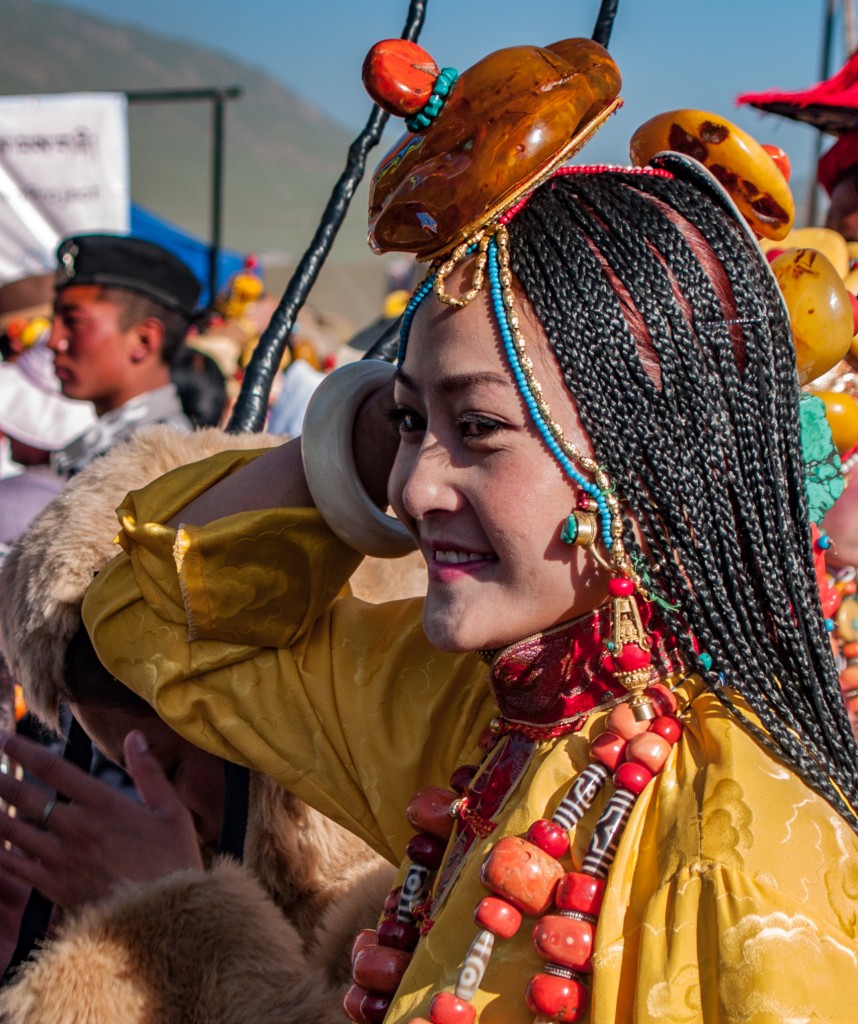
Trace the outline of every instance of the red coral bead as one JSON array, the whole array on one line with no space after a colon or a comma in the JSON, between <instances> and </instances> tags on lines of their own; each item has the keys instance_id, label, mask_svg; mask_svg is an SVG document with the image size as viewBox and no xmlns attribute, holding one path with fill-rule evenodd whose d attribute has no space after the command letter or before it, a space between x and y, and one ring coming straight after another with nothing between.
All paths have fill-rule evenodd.
<instances>
[{"instance_id":1,"label":"red coral bead","mask_svg":"<svg viewBox=\"0 0 858 1024\"><path fill-rule=\"evenodd\" d=\"M363 947L356 955L353 962L353 978L356 985L384 994L393 994L398 987L412 957L410 952L373 944Z\"/></svg>"},{"instance_id":2,"label":"red coral bead","mask_svg":"<svg viewBox=\"0 0 858 1024\"><path fill-rule=\"evenodd\" d=\"M644 649L635 643L625 643L619 651L613 654L613 658L616 665L621 671L626 672L636 671L645 668L651 664L652 660L651 652Z\"/></svg>"},{"instance_id":3,"label":"red coral bead","mask_svg":"<svg viewBox=\"0 0 858 1024\"><path fill-rule=\"evenodd\" d=\"M591 961L594 939L594 927L589 922L559 915L547 915L540 919L533 932L533 942L538 953L547 960L567 966L576 970L589 973L592 969Z\"/></svg>"},{"instance_id":4,"label":"red coral bead","mask_svg":"<svg viewBox=\"0 0 858 1024\"><path fill-rule=\"evenodd\" d=\"M588 1000L588 990L583 984L573 979L565 979L540 972L532 978L526 990L526 999L528 1007L533 1013L553 1018L565 1024L573 1024L582 1018L587 1008Z\"/></svg>"},{"instance_id":5,"label":"red coral bead","mask_svg":"<svg viewBox=\"0 0 858 1024\"><path fill-rule=\"evenodd\" d=\"M664 715L651 723L649 731L662 737L673 746L680 739L683 729L682 723L675 717L671 715Z\"/></svg>"},{"instance_id":6,"label":"red coral bead","mask_svg":"<svg viewBox=\"0 0 858 1024\"><path fill-rule=\"evenodd\" d=\"M422 789L413 797L406 810L406 817L414 829L442 839L448 839L454 827L454 820L450 813L450 806L457 796L454 792L433 786Z\"/></svg>"},{"instance_id":7,"label":"red coral bead","mask_svg":"<svg viewBox=\"0 0 858 1024\"><path fill-rule=\"evenodd\" d=\"M652 779L653 775L649 769L641 765L625 761L617 770L614 775L614 781L616 786L630 791L635 794L640 794Z\"/></svg>"},{"instance_id":8,"label":"red coral bead","mask_svg":"<svg viewBox=\"0 0 858 1024\"><path fill-rule=\"evenodd\" d=\"M610 771L614 771L623 758L627 742L624 738L609 730L604 732L590 742L590 755L603 764Z\"/></svg>"},{"instance_id":9,"label":"red coral bead","mask_svg":"<svg viewBox=\"0 0 858 1024\"><path fill-rule=\"evenodd\" d=\"M635 737L629 741L626 753L627 761L642 765L654 774L661 771L671 751L671 745L665 738L650 730Z\"/></svg>"},{"instance_id":10,"label":"red coral bead","mask_svg":"<svg viewBox=\"0 0 858 1024\"><path fill-rule=\"evenodd\" d=\"M608 582L608 591L611 597L631 597L634 593L635 587L633 581L624 577L612 577Z\"/></svg>"},{"instance_id":11,"label":"red coral bead","mask_svg":"<svg viewBox=\"0 0 858 1024\"><path fill-rule=\"evenodd\" d=\"M569 848L569 838L566 830L556 823L547 819L539 819L531 825L525 838L538 847L544 852L558 859L566 854Z\"/></svg>"},{"instance_id":12,"label":"red coral bead","mask_svg":"<svg viewBox=\"0 0 858 1024\"><path fill-rule=\"evenodd\" d=\"M420 833L412 838L406 846L407 854L412 861L435 871L442 863L446 846L445 841L424 833Z\"/></svg>"},{"instance_id":13,"label":"red coral bead","mask_svg":"<svg viewBox=\"0 0 858 1024\"><path fill-rule=\"evenodd\" d=\"M395 920L385 920L380 923L375 933L375 937L379 945L405 950L413 950L417 946L420 936L419 930L416 926Z\"/></svg>"},{"instance_id":14,"label":"red coral bead","mask_svg":"<svg viewBox=\"0 0 858 1024\"><path fill-rule=\"evenodd\" d=\"M580 872L569 872L559 881L555 894L555 904L559 910L571 910L596 916L600 911L606 887L606 881Z\"/></svg>"},{"instance_id":15,"label":"red coral bead","mask_svg":"<svg viewBox=\"0 0 858 1024\"><path fill-rule=\"evenodd\" d=\"M406 117L417 113L426 103L432 94L439 69L427 51L415 43L400 39L382 40L371 48L364 61L362 69L362 80L367 91L376 103L384 109L397 116Z\"/></svg>"},{"instance_id":16,"label":"red coral bead","mask_svg":"<svg viewBox=\"0 0 858 1024\"><path fill-rule=\"evenodd\" d=\"M441 991L434 996L430 1004L428 1013L431 1024L473 1024L476 1017L476 1010L473 1005L450 992Z\"/></svg>"},{"instance_id":17,"label":"red coral bead","mask_svg":"<svg viewBox=\"0 0 858 1024\"><path fill-rule=\"evenodd\" d=\"M521 924L522 916L518 910L505 900L490 896L484 898L477 906L474 913L475 922L484 929L501 938L508 939L516 934Z\"/></svg>"},{"instance_id":18,"label":"red coral bead","mask_svg":"<svg viewBox=\"0 0 858 1024\"><path fill-rule=\"evenodd\" d=\"M478 771L478 767L473 765L461 765L453 774L450 779L450 785L451 789L460 796L464 794Z\"/></svg>"},{"instance_id":19,"label":"red coral bead","mask_svg":"<svg viewBox=\"0 0 858 1024\"><path fill-rule=\"evenodd\" d=\"M661 683L654 683L647 687L644 692L652 701L660 715L668 714L672 714L677 710L678 702L676 697L667 686Z\"/></svg>"},{"instance_id":20,"label":"red coral bead","mask_svg":"<svg viewBox=\"0 0 858 1024\"><path fill-rule=\"evenodd\" d=\"M556 883L564 872L558 861L530 843L517 837L508 836L500 840L488 855L481 868L481 882L488 891L507 900L526 915L535 916L545 913L551 904Z\"/></svg>"}]
</instances>

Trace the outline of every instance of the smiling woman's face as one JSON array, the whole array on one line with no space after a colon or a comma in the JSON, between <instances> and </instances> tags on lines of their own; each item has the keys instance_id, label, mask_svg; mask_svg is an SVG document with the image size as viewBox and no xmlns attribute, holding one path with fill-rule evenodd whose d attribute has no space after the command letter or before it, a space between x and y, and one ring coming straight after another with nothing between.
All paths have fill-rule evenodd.
<instances>
[{"instance_id":1,"label":"smiling woman's face","mask_svg":"<svg viewBox=\"0 0 858 1024\"><path fill-rule=\"evenodd\" d=\"M496 648L591 610L605 599L605 576L589 553L560 541L561 526L577 501L577 491L545 447L529 417L506 364L484 293L464 308L456 311L429 297L413 320L407 353L394 390L402 438L388 487L391 505L417 541L428 563L429 581L423 625L431 643L450 651ZM520 313L536 373L554 415L569 439L587 453L590 449L544 336L532 316Z\"/></svg>"}]
</instances>

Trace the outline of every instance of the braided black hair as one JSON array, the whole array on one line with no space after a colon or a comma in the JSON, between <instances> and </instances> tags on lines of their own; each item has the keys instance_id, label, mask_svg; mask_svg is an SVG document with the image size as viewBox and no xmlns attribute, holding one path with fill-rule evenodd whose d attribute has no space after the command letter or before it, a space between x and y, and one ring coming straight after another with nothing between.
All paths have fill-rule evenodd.
<instances>
[{"instance_id":1,"label":"braided black hair","mask_svg":"<svg viewBox=\"0 0 858 1024\"><path fill-rule=\"evenodd\" d=\"M691 180L616 172L559 176L541 187L509 225L511 266L545 330L598 459L615 482L641 532L658 589L676 608L665 615L680 636L688 629L714 661L710 668L696 657L689 639L687 654L725 706L858 829L858 750L845 712L814 573L798 413L799 390L789 324L774 281L753 241L721 201ZM730 695L738 692L764 725L761 731L737 707ZM625 541L634 558L644 558L628 522Z\"/></svg>"}]
</instances>

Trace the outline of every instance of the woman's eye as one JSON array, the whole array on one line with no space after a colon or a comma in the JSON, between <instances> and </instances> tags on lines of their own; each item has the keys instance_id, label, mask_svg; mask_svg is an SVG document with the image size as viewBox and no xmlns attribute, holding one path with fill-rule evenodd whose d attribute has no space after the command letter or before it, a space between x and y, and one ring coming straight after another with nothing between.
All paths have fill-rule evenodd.
<instances>
[{"instance_id":1,"label":"woman's eye","mask_svg":"<svg viewBox=\"0 0 858 1024\"><path fill-rule=\"evenodd\" d=\"M393 424L397 432L401 435L410 434L421 431L425 429L425 421L412 409L405 407L396 407L388 412L388 418Z\"/></svg>"},{"instance_id":2,"label":"woman's eye","mask_svg":"<svg viewBox=\"0 0 858 1024\"><path fill-rule=\"evenodd\" d=\"M461 436L466 440L479 440L484 439L496 431L502 428L503 423L488 417L473 414L469 414L460 418L458 425Z\"/></svg>"}]
</instances>

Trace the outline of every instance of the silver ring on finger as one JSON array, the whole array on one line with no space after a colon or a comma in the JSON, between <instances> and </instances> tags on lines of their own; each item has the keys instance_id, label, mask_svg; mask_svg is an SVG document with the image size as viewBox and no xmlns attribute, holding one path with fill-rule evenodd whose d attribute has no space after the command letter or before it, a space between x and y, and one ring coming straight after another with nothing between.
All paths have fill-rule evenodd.
<instances>
[{"instance_id":1,"label":"silver ring on finger","mask_svg":"<svg viewBox=\"0 0 858 1024\"><path fill-rule=\"evenodd\" d=\"M52 796L46 803L40 815L40 824L43 828L47 828L49 818L58 802L57 796Z\"/></svg>"}]
</instances>

